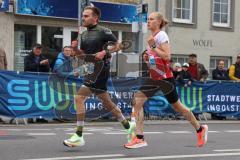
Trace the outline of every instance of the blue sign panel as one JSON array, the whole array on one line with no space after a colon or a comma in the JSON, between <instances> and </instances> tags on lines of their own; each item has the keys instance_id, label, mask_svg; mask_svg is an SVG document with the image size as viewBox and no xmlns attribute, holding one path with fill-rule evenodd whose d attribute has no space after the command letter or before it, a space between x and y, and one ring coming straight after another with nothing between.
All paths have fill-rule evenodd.
<instances>
[{"instance_id":1,"label":"blue sign panel","mask_svg":"<svg viewBox=\"0 0 240 160\"><path fill-rule=\"evenodd\" d=\"M137 17L137 14L136 5L117 4L111 3L93 2L92 2L94 5L95 6L101 9L102 16L101 17L101 21L107 21L121 23L131 23L132 21L136 21Z\"/></svg>"},{"instance_id":2,"label":"blue sign panel","mask_svg":"<svg viewBox=\"0 0 240 160\"><path fill-rule=\"evenodd\" d=\"M78 17L78 1L76 0L67 1L65 0L50 0L52 1L46 0L17 0L17 4L16 13L19 14L29 15L42 16L57 17L68 18L77 19Z\"/></svg>"},{"instance_id":3,"label":"blue sign panel","mask_svg":"<svg viewBox=\"0 0 240 160\"><path fill-rule=\"evenodd\" d=\"M0 0L0 12L8 11L9 9L9 0Z\"/></svg>"},{"instance_id":4,"label":"blue sign panel","mask_svg":"<svg viewBox=\"0 0 240 160\"><path fill-rule=\"evenodd\" d=\"M69 1L63 0L50 0L52 1L46 0L17 0L17 2L16 13L19 14L37 16L43 16L52 17L63 18L78 19L78 0L73 0ZM101 10L102 15L100 20L103 21L118 23L131 23L132 21L136 21L137 16L136 5L123 4L113 3L108 3L98 2L92 1L92 4L97 7Z\"/></svg>"},{"instance_id":5,"label":"blue sign panel","mask_svg":"<svg viewBox=\"0 0 240 160\"><path fill-rule=\"evenodd\" d=\"M54 112L55 108L59 108L64 111L70 112L70 116L75 117L76 104L74 102L74 95L76 95L78 89L81 85L83 79L76 79L70 78L66 81L61 81L61 79L49 78L53 75L42 73L35 73L8 71L0 71L0 115L12 117L36 117L41 116L50 118L55 116ZM207 112L222 116L229 116L240 117L240 97L239 95L240 83L226 82L208 81L206 84L197 82L194 82L191 87L185 87L178 84L177 89L181 102L195 113L200 113ZM114 103L121 109L124 114L130 115L132 107L131 103L134 96L135 89L139 88L141 78L136 79L134 78L117 78L115 79L111 78L108 83L109 94ZM175 114L173 109L163 95L157 95L149 99L145 104L145 114L148 114L160 116ZM103 116L109 114L104 108L102 102L94 96L92 96L85 102L87 115L95 118L99 116ZM66 108L70 105L70 109Z\"/></svg>"}]
</instances>

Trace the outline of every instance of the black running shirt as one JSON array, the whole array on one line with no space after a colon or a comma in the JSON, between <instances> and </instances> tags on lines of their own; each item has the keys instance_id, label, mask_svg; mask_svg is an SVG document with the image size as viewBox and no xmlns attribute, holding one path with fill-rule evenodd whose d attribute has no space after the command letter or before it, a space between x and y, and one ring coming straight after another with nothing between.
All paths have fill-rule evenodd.
<instances>
[{"instance_id":1,"label":"black running shirt","mask_svg":"<svg viewBox=\"0 0 240 160\"><path fill-rule=\"evenodd\" d=\"M98 52L102 51L103 49L104 44L105 44L110 41L115 42L117 42L117 39L113 34L110 29L103 27L104 26L95 25L95 26L88 28L86 32L85 30L82 34L81 39L81 48L85 53L86 54L95 54Z\"/></svg>"}]
</instances>

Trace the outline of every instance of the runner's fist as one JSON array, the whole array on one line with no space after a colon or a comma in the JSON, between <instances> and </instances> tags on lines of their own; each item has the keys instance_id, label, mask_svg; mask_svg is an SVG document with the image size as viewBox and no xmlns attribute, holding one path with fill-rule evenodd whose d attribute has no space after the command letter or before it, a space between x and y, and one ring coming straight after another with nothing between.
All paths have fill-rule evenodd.
<instances>
[{"instance_id":1,"label":"runner's fist","mask_svg":"<svg viewBox=\"0 0 240 160\"><path fill-rule=\"evenodd\" d=\"M106 52L104 51L103 51L96 53L95 59L96 58L98 60L102 60L106 54Z\"/></svg>"},{"instance_id":2,"label":"runner's fist","mask_svg":"<svg viewBox=\"0 0 240 160\"><path fill-rule=\"evenodd\" d=\"M156 44L153 36L150 36L148 39L148 45L151 47L156 46Z\"/></svg>"},{"instance_id":3,"label":"runner's fist","mask_svg":"<svg viewBox=\"0 0 240 160\"><path fill-rule=\"evenodd\" d=\"M147 53L146 52L145 50L143 54L143 59L145 62L146 63L150 62L149 61L149 57Z\"/></svg>"}]
</instances>

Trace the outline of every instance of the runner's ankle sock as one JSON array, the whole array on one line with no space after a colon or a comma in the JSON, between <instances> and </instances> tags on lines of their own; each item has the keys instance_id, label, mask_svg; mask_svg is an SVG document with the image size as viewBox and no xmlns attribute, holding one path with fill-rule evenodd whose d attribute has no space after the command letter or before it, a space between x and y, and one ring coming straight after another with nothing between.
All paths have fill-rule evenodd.
<instances>
[{"instance_id":1,"label":"runner's ankle sock","mask_svg":"<svg viewBox=\"0 0 240 160\"><path fill-rule=\"evenodd\" d=\"M124 119L121 123L125 129L129 129L130 127L129 121L125 119L125 121Z\"/></svg>"},{"instance_id":2,"label":"runner's ankle sock","mask_svg":"<svg viewBox=\"0 0 240 160\"><path fill-rule=\"evenodd\" d=\"M131 117L131 122L136 122L136 118L135 117Z\"/></svg>"},{"instance_id":3,"label":"runner's ankle sock","mask_svg":"<svg viewBox=\"0 0 240 160\"><path fill-rule=\"evenodd\" d=\"M130 127L129 121L127 120L126 119L123 115L122 113L119 118L118 116L118 121L121 122L121 123L125 129L129 129Z\"/></svg>"},{"instance_id":4,"label":"runner's ankle sock","mask_svg":"<svg viewBox=\"0 0 240 160\"><path fill-rule=\"evenodd\" d=\"M77 121L77 127L76 134L80 137L82 137L83 128L84 124L84 121Z\"/></svg>"},{"instance_id":5,"label":"runner's ankle sock","mask_svg":"<svg viewBox=\"0 0 240 160\"><path fill-rule=\"evenodd\" d=\"M144 140L144 135L137 135L139 134L136 135L138 139L140 139Z\"/></svg>"},{"instance_id":6,"label":"runner's ankle sock","mask_svg":"<svg viewBox=\"0 0 240 160\"><path fill-rule=\"evenodd\" d=\"M197 133L200 133L202 130L202 126L200 126L200 127L197 131Z\"/></svg>"}]
</instances>

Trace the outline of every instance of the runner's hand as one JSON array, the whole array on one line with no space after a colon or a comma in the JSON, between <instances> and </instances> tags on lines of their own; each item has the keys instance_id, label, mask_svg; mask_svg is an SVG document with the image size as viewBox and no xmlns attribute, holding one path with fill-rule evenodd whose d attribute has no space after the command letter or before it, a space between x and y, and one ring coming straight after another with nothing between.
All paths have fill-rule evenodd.
<instances>
[{"instance_id":1,"label":"runner's hand","mask_svg":"<svg viewBox=\"0 0 240 160\"><path fill-rule=\"evenodd\" d=\"M104 51L103 51L96 53L95 59L96 58L98 60L102 60L106 54L106 52Z\"/></svg>"},{"instance_id":2,"label":"runner's hand","mask_svg":"<svg viewBox=\"0 0 240 160\"><path fill-rule=\"evenodd\" d=\"M146 63L150 62L149 61L149 58L147 53L144 53L143 55L143 59L145 62Z\"/></svg>"},{"instance_id":3,"label":"runner's hand","mask_svg":"<svg viewBox=\"0 0 240 160\"><path fill-rule=\"evenodd\" d=\"M148 39L148 44L151 48L151 46L156 46L156 44L153 36L150 36Z\"/></svg>"}]
</instances>

